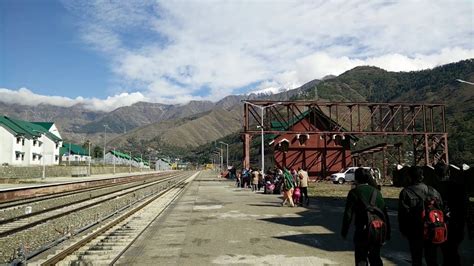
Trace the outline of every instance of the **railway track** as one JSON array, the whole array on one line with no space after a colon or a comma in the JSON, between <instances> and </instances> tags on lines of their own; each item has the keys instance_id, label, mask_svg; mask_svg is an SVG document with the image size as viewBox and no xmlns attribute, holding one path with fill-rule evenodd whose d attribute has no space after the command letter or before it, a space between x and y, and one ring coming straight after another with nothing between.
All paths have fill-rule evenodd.
<instances>
[{"instance_id":1,"label":"railway track","mask_svg":"<svg viewBox=\"0 0 474 266\"><path fill-rule=\"evenodd\" d=\"M80 181L76 180L71 182L47 184L30 187L24 187L7 189L0 191L0 209L9 207L25 203L38 201L44 198L61 196L71 192L79 191L83 191L90 188L95 188L112 184L133 182L141 179L145 180L151 177L169 174L165 172L166 173L147 173L143 174L109 178Z\"/></svg>"},{"instance_id":2,"label":"railway track","mask_svg":"<svg viewBox=\"0 0 474 266\"><path fill-rule=\"evenodd\" d=\"M179 195L183 192L186 185L194 179L198 174L197 173L187 178L182 180L167 190L152 197L146 201L135 206L115 219L104 225L99 229L88 236L60 251L56 255L52 256L45 260L36 262L39 265L113 265L120 257L148 227L152 222L156 220Z\"/></svg>"},{"instance_id":3,"label":"railway track","mask_svg":"<svg viewBox=\"0 0 474 266\"><path fill-rule=\"evenodd\" d=\"M96 191L92 197L92 194L86 195L70 195L68 200L61 199L61 204L50 208L44 208L40 211L29 214L11 218L0 222L0 237L4 237L29 228L47 221L65 216L70 214L108 201L117 197L120 197L147 187L155 185L159 183L170 181L179 176L180 175L172 175L172 176L160 179L156 181L143 182L121 185L115 187L109 188L104 191ZM79 198L76 201L75 198Z\"/></svg>"},{"instance_id":4,"label":"railway track","mask_svg":"<svg viewBox=\"0 0 474 266\"><path fill-rule=\"evenodd\" d=\"M98 180L102 183L86 187L72 188L74 189L61 192L46 192L47 188L57 187L61 184L45 185L40 187L24 188L22 190L29 190L28 193L31 193L32 197L28 195L22 195L17 198L15 198L0 202L0 214L6 210L18 208L22 206L26 206L40 203L44 201L50 201L58 198L62 198L77 194L115 186L122 184L128 184L145 180L150 180L151 178L166 177L173 173L155 173L153 174L147 174L135 176L132 178L115 178ZM80 183L93 183L98 181L94 180L92 181L78 182ZM8 193L11 191L2 191L0 194ZM17 191L21 191L23 188L18 188ZM41 192L35 192L35 190L41 190ZM0 219L2 218L1 214Z\"/></svg>"},{"instance_id":5,"label":"railway track","mask_svg":"<svg viewBox=\"0 0 474 266\"><path fill-rule=\"evenodd\" d=\"M19 219L15 219L10 222L0 225L0 263L17 262L32 257L65 240L103 222L154 195L160 194L165 190L179 182L185 178L189 177L190 172L181 172L161 179L136 185L110 193L87 200L82 200L71 205L64 206L45 212L39 212L33 215ZM120 188L124 184L117 186Z\"/></svg>"},{"instance_id":6,"label":"railway track","mask_svg":"<svg viewBox=\"0 0 474 266\"><path fill-rule=\"evenodd\" d=\"M29 199L25 202L21 200L15 204L9 203L5 205L0 205L0 226L6 224L22 219L24 219L63 208L69 205L75 204L96 198L125 189L132 187L137 186L157 180L174 176L175 174L148 176L148 179L140 179L132 181L108 184L91 188L65 193L59 193L59 195L50 195L42 197L38 197L36 201Z\"/></svg>"}]
</instances>

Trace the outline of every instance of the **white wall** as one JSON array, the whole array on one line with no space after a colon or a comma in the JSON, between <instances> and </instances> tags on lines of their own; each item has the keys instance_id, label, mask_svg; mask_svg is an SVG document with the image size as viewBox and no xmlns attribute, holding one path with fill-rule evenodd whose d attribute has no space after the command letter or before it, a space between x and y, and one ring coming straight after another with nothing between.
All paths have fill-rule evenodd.
<instances>
[{"instance_id":1,"label":"white wall","mask_svg":"<svg viewBox=\"0 0 474 266\"><path fill-rule=\"evenodd\" d=\"M49 132L50 132L55 135L59 138L62 139L62 138L55 124L53 124L49 130Z\"/></svg>"},{"instance_id":2,"label":"white wall","mask_svg":"<svg viewBox=\"0 0 474 266\"><path fill-rule=\"evenodd\" d=\"M84 156L72 154L70 155L63 155L61 159L62 163L66 163L66 165L69 161L74 162L88 162L90 158L89 156Z\"/></svg>"},{"instance_id":3,"label":"white wall","mask_svg":"<svg viewBox=\"0 0 474 266\"><path fill-rule=\"evenodd\" d=\"M27 153L29 149L28 144L28 139L23 139L18 143L17 144L17 139L12 133L13 141L12 150L11 157L12 155L12 160L11 164L14 165L21 166L25 166L28 164L26 163L28 154ZM17 161L16 156L16 151L19 151L24 152L23 160L22 157L20 156Z\"/></svg>"},{"instance_id":4,"label":"white wall","mask_svg":"<svg viewBox=\"0 0 474 266\"><path fill-rule=\"evenodd\" d=\"M61 142L57 145L54 141L42 134L40 138L39 139L43 142L42 146L42 150L41 154L43 155L42 161L40 162L41 166L44 162L45 165L58 165L59 163L59 147L61 146ZM58 156L58 158L56 161L56 156Z\"/></svg>"},{"instance_id":5,"label":"white wall","mask_svg":"<svg viewBox=\"0 0 474 266\"><path fill-rule=\"evenodd\" d=\"M155 166L155 170L171 170L171 166L167 163L161 160L157 160Z\"/></svg>"},{"instance_id":6,"label":"white wall","mask_svg":"<svg viewBox=\"0 0 474 266\"><path fill-rule=\"evenodd\" d=\"M35 140L33 139L29 139L28 141L28 145L25 145L27 150L27 152L25 152L25 161L27 165L41 165L42 160L43 159L38 156L33 160L33 153L39 154L43 154L43 151L44 143L42 143L39 147L39 142L44 142L43 141L41 137L36 140L36 144L34 146Z\"/></svg>"},{"instance_id":7,"label":"white wall","mask_svg":"<svg viewBox=\"0 0 474 266\"><path fill-rule=\"evenodd\" d=\"M17 145L17 138L9 131L2 126L0 126L0 164L7 163L10 165L20 166L37 165L43 165L43 159L45 165L59 165L59 148L61 144L57 145L54 141L50 139L43 134L37 140L35 145L33 145L35 139L24 139L24 146L22 140ZM24 158L22 161L21 156L17 161L16 156L16 151L24 152ZM42 158L37 157L33 161L33 153L41 154ZM43 143L39 147L39 142ZM58 156L58 160L56 160L56 156Z\"/></svg>"},{"instance_id":8,"label":"white wall","mask_svg":"<svg viewBox=\"0 0 474 266\"><path fill-rule=\"evenodd\" d=\"M4 127L0 126L0 164L6 163L10 165L14 163L11 162L16 159L15 158L13 149L13 145L16 140L16 138L7 130Z\"/></svg>"}]
</instances>

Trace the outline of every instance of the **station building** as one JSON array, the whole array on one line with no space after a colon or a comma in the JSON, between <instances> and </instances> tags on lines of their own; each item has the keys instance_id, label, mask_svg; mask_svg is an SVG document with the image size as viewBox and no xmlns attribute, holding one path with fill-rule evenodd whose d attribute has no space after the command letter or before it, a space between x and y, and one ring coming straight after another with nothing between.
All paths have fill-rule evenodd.
<instances>
[{"instance_id":1,"label":"station building","mask_svg":"<svg viewBox=\"0 0 474 266\"><path fill-rule=\"evenodd\" d=\"M0 116L0 164L5 164L17 166L52 165L59 165L60 149L62 143L62 139L57 128L53 122L29 122L5 116Z\"/></svg>"},{"instance_id":2,"label":"station building","mask_svg":"<svg viewBox=\"0 0 474 266\"><path fill-rule=\"evenodd\" d=\"M134 157L129 154L122 152L114 150L110 150L112 151L107 152L105 156L105 163L107 164L124 165L130 165L134 167L141 168L149 168L150 166L148 162L139 157Z\"/></svg>"},{"instance_id":3,"label":"station building","mask_svg":"<svg viewBox=\"0 0 474 266\"><path fill-rule=\"evenodd\" d=\"M279 131L291 131L310 132L313 134L292 134L282 132L282 135L270 135L270 144L274 149L274 162L277 167L298 170L299 167L305 168L313 179L315 177L323 178L330 174L346 168L351 165L351 160L350 139L356 139L353 135L344 134L344 129L322 112L314 109L310 109L286 123L282 123L274 121L271 124L272 130ZM337 125L341 130L341 134L335 134L329 135L316 133L327 131Z\"/></svg>"},{"instance_id":4,"label":"station building","mask_svg":"<svg viewBox=\"0 0 474 266\"><path fill-rule=\"evenodd\" d=\"M171 170L172 168L172 166L169 160L162 158L160 159L158 159L155 163L155 170Z\"/></svg>"},{"instance_id":5,"label":"station building","mask_svg":"<svg viewBox=\"0 0 474 266\"><path fill-rule=\"evenodd\" d=\"M78 145L70 143L63 143L62 147L60 149L61 158L61 162L88 162L91 158L88 154L90 153L82 147Z\"/></svg>"}]
</instances>

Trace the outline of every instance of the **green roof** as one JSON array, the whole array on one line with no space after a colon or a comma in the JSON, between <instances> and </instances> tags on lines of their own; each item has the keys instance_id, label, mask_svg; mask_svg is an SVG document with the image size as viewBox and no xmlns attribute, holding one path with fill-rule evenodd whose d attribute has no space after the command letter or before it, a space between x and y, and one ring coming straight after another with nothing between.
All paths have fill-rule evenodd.
<instances>
[{"instance_id":1,"label":"green roof","mask_svg":"<svg viewBox=\"0 0 474 266\"><path fill-rule=\"evenodd\" d=\"M47 130L49 131L49 130L53 125L55 123L51 122L32 122L30 123L36 124L41 126Z\"/></svg>"},{"instance_id":2,"label":"green roof","mask_svg":"<svg viewBox=\"0 0 474 266\"><path fill-rule=\"evenodd\" d=\"M35 136L39 135L33 132L30 132L27 130L23 128L14 121L8 117L6 116L0 116L0 124L2 125L12 132L16 136L23 136L30 139L34 136Z\"/></svg>"},{"instance_id":3,"label":"green roof","mask_svg":"<svg viewBox=\"0 0 474 266\"><path fill-rule=\"evenodd\" d=\"M319 110L313 109L309 109L304 112L301 113L301 114L294 117L287 122L273 121L271 123L272 130L281 131L285 131L289 129L311 113L312 112L314 112L319 115L325 119L332 125L336 125L340 126L340 125L333 120L328 116L321 111ZM272 134L269 134L267 139L273 139L279 135ZM341 127L341 131L347 131L345 128L341 126ZM350 137L354 139L358 139L355 136L351 135Z\"/></svg>"},{"instance_id":4,"label":"green roof","mask_svg":"<svg viewBox=\"0 0 474 266\"><path fill-rule=\"evenodd\" d=\"M130 155L125 153L123 153L119 151L117 151L111 150L110 153L113 153L111 154L117 157L125 159L130 160Z\"/></svg>"},{"instance_id":5,"label":"green roof","mask_svg":"<svg viewBox=\"0 0 474 266\"><path fill-rule=\"evenodd\" d=\"M309 114L310 114L311 110L308 110L299 115L294 117L287 122L272 121L271 124L271 126L272 130L283 131L287 130L300 121Z\"/></svg>"},{"instance_id":6,"label":"green roof","mask_svg":"<svg viewBox=\"0 0 474 266\"><path fill-rule=\"evenodd\" d=\"M69 154L69 150L71 154L86 156L88 155L88 152L82 147L78 145L70 143L63 143L62 147L60 149L60 153L63 154Z\"/></svg>"},{"instance_id":7,"label":"green roof","mask_svg":"<svg viewBox=\"0 0 474 266\"><path fill-rule=\"evenodd\" d=\"M50 122L42 122L34 123L17 119L15 119L5 116L0 116L0 124L2 124L15 134L15 136L23 136L29 139L39 137L43 134L52 140L56 142L61 140L61 139L47 130L44 126L47 124L54 124Z\"/></svg>"}]
</instances>

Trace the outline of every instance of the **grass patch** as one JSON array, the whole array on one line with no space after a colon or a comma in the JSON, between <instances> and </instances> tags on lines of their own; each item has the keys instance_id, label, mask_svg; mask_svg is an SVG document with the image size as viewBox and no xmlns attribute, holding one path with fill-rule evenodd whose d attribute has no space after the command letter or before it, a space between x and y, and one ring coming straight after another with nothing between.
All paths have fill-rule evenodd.
<instances>
[{"instance_id":1,"label":"grass patch","mask_svg":"<svg viewBox=\"0 0 474 266\"><path fill-rule=\"evenodd\" d=\"M341 198L346 199L347 195L351 188L351 184L348 183L340 185L338 184L334 184L331 182L317 182L315 183L310 183L308 188L308 192L309 196L314 197L319 197ZM383 186L381 191L384 198L397 199L402 188L395 187L389 186Z\"/></svg>"}]
</instances>

